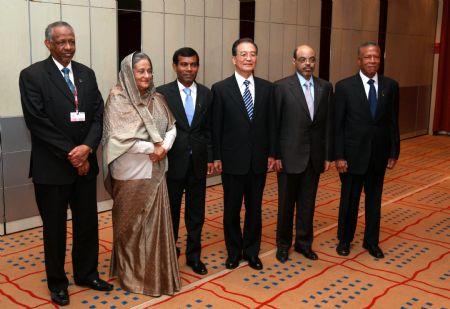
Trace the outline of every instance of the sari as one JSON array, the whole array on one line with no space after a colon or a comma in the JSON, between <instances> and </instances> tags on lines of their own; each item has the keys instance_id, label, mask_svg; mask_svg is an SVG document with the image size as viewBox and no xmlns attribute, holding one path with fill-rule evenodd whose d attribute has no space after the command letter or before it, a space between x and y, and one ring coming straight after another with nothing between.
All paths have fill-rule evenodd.
<instances>
[{"instance_id":1,"label":"sari","mask_svg":"<svg viewBox=\"0 0 450 309\"><path fill-rule=\"evenodd\" d=\"M121 287L128 291L152 296L171 295L180 290L181 284L170 212L170 207L165 176L167 168L167 158L152 164L151 177L130 180L115 179L111 173L114 162L127 153L137 141L143 141L155 143L163 142L167 132L174 127L174 119L162 95L156 93L153 84L145 95L141 96L136 85L133 73L131 54L122 61L118 85L113 88L105 105L103 145L103 163L105 186L113 199L112 217L113 225L113 246L110 270L110 277L117 277ZM133 160L125 164L133 170ZM151 160L144 154L144 159Z\"/></svg>"}]
</instances>

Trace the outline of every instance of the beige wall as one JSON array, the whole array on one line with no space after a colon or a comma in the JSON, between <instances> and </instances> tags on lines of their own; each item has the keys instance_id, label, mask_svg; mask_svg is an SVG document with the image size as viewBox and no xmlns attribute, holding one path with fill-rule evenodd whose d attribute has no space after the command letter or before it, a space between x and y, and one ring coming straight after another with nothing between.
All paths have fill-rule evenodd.
<instances>
[{"instance_id":1,"label":"beige wall","mask_svg":"<svg viewBox=\"0 0 450 309\"><path fill-rule=\"evenodd\" d=\"M233 66L231 60L231 45L239 36L239 0L142 0L142 50L149 54L154 66L154 78L156 86L172 81L176 76L172 69L172 56L175 50L183 46L193 47L200 55L200 68L197 80L208 86L230 75L233 71Z\"/></svg>"},{"instance_id":2,"label":"beige wall","mask_svg":"<svg viewBox=\"0 0 450 309\"><path fill-rule=\"evenodd\" d=\"M32 63L45 59L49 54L43 42L45 27L50 23L61 19L67 21L74 27L77 44L77 51L74 59L94 69L96 73L100 89L105 98L111 86L117 81L117 51L116 0L36 0L31 2L23 0L0 0L0 29L8 29L0 31L0 41L6 44L0 50L0 66L2 70L2 80L0 84L0 117L7 117L22 116L18 84L19 72Z\"/></svg>"},{"instance_id":3,"label":"beige wall","mask_svg":"<svg viewBox=\"0 0 450 309\"><path fill-rule=\"evenodd\" d=\"M359 70L356 63L357 55L357 47L363 42L368 40L378 42L379 16L379 0L334 0L333 3L331 36L330 57L330 82L335 83L341 79L354 74Z\"/></svg>"},{"instance_id":4,"label":"beige wall","mask_svg":"<svg viewBox=\"0 0 450 309\"><path fill-rule=\"evenodd\" d=\"M260 77L275 81L289 75L293 74L294 70L292 62L292 52L295 47L301 44L310 44L316 51L318 56L320 52L320 31L321 1L313 0L256 0L255 25L255 41L259 48L258 63L255 74Z\"/></svg>"}]
</instances>

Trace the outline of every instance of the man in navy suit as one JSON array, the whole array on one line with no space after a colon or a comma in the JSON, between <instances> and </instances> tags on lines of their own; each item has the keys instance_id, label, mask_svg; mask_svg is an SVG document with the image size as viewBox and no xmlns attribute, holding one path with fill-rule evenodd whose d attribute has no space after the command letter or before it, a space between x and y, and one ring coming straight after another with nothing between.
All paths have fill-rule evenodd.
<instances>
[{"instance_id":1,"label":"man in navy suit","mask_svg":"<svg viewBox=\"0 0 450 309\"><path fill-rule=\"evenodd\" d=\"M399 98L399 90L398 83L392 79L378 74L381 54L379 46L373 42L367 42L359 46L357 62L360 69L357 74L340 81L336 84L335 95L335 163L341 179L341 195L339 211L338 232L339 243L336 250L339 255L346 256L350 253L350 245L355 235L360 197L363 186L365 193L365 229L363 246L374 258L383 258L384 254L379 246L379 238L381 199L386 168L393 169L399 156L400 149L398 120Z\"/></svg>"},{"instance_id":2,"label":"man in navy suit","mask_svg":"<svg viewBox=\"0 0 450 309\"><path fill-rule=\"evenodd\" d=\"M167 181L171 210L175 239L178 237L181 204L183 192L185 192L185 221L187 232L186 261L195 273L202 275L207 274L207 268L201 260L201 235L205 214L206 175L213 171L210 123L210 114L212 99L211 90L195 81L199 68L199 56L193 48L184 47L177 50L173 56L173 68L177 75L177 79L171 83L158 87L157 91L164 95L171 111L176 120L177 136L173 145L168 154L169 166L167 174Z\"/></svg>"},{"instance_id":3,"label":"man in navy suit","mask_svg":"<svg viewBox=\"0 0 450 309\"><path fill-rule=\"evenodd\" d=\"M212 86L213 100L213 130L214 164L217 171L222 172L222 182L224 193L224 227L225 239L228 255L225 266L229 269L237 268L242 257L248 261L250 267L258 270L264 268L258 256L260 248L262 221L261 214L262 197L268 168L272 168L275 162L275 111L273 101L273 84L265 80L258 78L253 75L257 59L257 47L253 40L248 38L243 38L234 42L232 49L232 58L236 73ZM246 209L243 232L240 226L240 213L243 199Z\"/></svg>"},{"instance_id":4,"label":"man in navy suit","mask_svg":"<svg viewBox=\"0 0 450 309\"><path fill-rule=\"evenodd\" d=\"M75 36L72 26L62 21L48 25L45 32L45 44L51 55L47 59L33 64L21 72L19 81L24 118L31 135L31 145L30 176L33 180L37 205L43 222L43 228L46 274L52 301L59 305L69 305L68 280L64 268L65 260L67 207L70 206L72 212L73 232L72 260L75 284L102 291L112 291L112 285L100 279L97 268L98 262L98 224L96 194L96 177L98 173L96 151L102 135L103 100L98 89L94 72L89 68L72 60L75 52Z\"/></svg>"}]
</instances>

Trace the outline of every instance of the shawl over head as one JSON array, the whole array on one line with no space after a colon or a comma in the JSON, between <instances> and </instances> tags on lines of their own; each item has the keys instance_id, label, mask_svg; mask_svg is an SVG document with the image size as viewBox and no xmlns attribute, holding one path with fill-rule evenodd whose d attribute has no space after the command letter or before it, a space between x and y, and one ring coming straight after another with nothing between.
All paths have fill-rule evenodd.
<instances>
[{"instance_id":1,"label":"shawl over head","mask_svg":"<svg viewBox=\"0 0 450 309\"><path fill-rule=\"evenodd\" d=\"M161 95L156 93L152 82L147 93L142 96L138 90L134 76L132 64L132 60L134 52L123 59L121 63L121 69L119 73L119 81L117 85L111 89L109 96L105 104L103 136L102 140L103 150L103 174L107 191L111 193L109 167L112 162L131 148L137 140L144 140L156 143L164 141L155 125L153 117L148 108L147 102L152 99L158 103L165 104L164 100ZM168 122L173 124L173 120Z\"/></svg>"}]
</instances>

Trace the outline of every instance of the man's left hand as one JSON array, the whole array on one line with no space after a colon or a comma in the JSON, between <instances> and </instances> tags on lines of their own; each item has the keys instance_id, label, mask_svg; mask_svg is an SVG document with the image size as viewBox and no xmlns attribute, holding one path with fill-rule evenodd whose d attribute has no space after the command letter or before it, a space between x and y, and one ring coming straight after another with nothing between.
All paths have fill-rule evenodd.
<instances>
[{"instance_id":1,"label":"man's left hand","mask_svg":"<svg viewBox=\"0 0 450 309\"><path fill-rule=\"evenodd\" d=\"M388 161L387 168L389 169L393 169L395 166L397 162L397 159L391 158L389 158Z\"/></svg>"},{"instance_id":2,"label":"man's left hand","mask_svg":"<svg viewBox=\"0 0 450 309\"><path fill-rule=\"evenodd\" d=\"M77 168L78 175L83 176L87 175L88 171L89 173L90 165L88 160L86 160L81 166Z\"/></svg>"},{"instance_id":3,"label":"man's left hand","mask_svg":"<svg viewBox=\"0 0 450 309\"><path fill-rule=\"evenodd\" d=\"M77 168L81 166L87 159L90 152L91 152L91 148L89 146L85 145L79 145L74 148L69 152L68 157L69 160L73 166Z\"/></svg>"}]
</instances>

